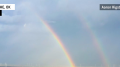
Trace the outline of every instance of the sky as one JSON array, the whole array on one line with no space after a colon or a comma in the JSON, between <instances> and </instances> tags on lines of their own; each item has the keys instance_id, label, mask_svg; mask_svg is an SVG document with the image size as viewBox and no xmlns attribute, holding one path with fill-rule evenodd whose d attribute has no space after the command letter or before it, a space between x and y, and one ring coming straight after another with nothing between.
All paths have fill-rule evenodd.
<instances>
[{"instance_id":1,"label":"sky","mask_svg":"<svg viewBox=\"0 0 120 67\"><path fill-rule=\"evenodd\" d=\"M40 20L36 15L36 14L44 19L61 40L72 59L76 66L82 65L85 66L95 65L99 66L103 64L103 63L100 52L98 51L102 51L104 58L105 56L104 60L108 60L105 62L110 65L119 65L120 59L120 53L119 55L120 49L119 50L120 44L120 35L119 37L120 31L120 15L119 10L106 10L108 11L99 10L99 4L119 4L120 0L112 0L114 1L108 0L78 0L15 0L0 0L0 4L15 4L15 10L5 10L2 12L2 16L0 18L0 63L3 64L5 63L13 65L27 65L25 64L34 65L39 65L48 66L55 65L60 66L58 65L63 65L69 66L70 64L63 51L51 33ZM96 41L99 46L101 46L101 50L98 50L94 41Z\"/></svg>"}]
</instances>

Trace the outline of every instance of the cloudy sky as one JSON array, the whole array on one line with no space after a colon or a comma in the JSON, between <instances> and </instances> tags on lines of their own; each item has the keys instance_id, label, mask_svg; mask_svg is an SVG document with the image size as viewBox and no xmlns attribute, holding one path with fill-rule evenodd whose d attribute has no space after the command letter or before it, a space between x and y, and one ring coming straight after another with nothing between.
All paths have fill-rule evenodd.
<instances>
[{"instance_id":1,"label":"cloudy sky","mask_svg":"<svg viewBox=\"0 0 120 67\"><path fill-rule=\"evenodd\" d=\"M99 51L102 51L103 55L107 61L108 64L111 65L116 64L114 65L119 65L120 59L120 35L120 14L119 10L109 11L111 10L103 11L99 10L99 4L119 4L120 0L112 0L114 1L108 0L78 0L15 0L10 0L12 1L4 0L0 0L0 4L15 4L16 8L15 10L3 11L2 15L0 18L0 62L1 64L8 63L6 64L23 65L29 64L34 65L38 64L41 65L48 65L46 66L55 65L70 65L66 56L61 48L51 33L40 20L37 16L37 15L41 17L45 20L58 36L64 44L67 50L76 66L83 65L99 65L103 64ZM98 45L101 46L101 50L98 50L95 43L93 42L96 40Z\"/></svg>"}]
</instances>

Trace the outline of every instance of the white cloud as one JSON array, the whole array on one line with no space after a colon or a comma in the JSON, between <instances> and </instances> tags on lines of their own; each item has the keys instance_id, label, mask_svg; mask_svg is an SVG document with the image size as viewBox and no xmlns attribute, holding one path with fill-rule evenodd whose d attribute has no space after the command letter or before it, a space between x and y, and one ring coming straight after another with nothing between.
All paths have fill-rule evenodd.
<instances>
[{"instance_id":1,"label":"white cloud","mask_svg":"<svg viewBox=\"0 0 120 67\"><path fill-rule=\"evenodd\" d=\"M0 24L0 32L8 31L12 31L16 30L17 26L15 25L4 25Z\"/></svg>"},{"instance_id":2,"label":"white cloud","mask_svg":"<svg viewBox=\"0 0 120 67\"><path fill-rule=\"evenodd\" d=\"M56 21L47 21L47 23L56 23Z\"/></svg>"},{"instance_id":3,"label":"white cloud","mask_svg":"<svg viewBox=\"0 0 120 67\"><path fill-rule=\"evenodd\" d=\"M0 16L0 21L6 23L14 23L22 19L19 19L22 17L18 15L10 16L3 13L1 17Z\"/></svg>"},{"instance_id":4,"label":"white cloud","mask_svg":"<svg viewBox=\"0 0 120 67\"><path fill-rule=\"evenodd\" d=\"M26 27L26 24L24 24L24 27Z\"/></svg>"}]
</instances>

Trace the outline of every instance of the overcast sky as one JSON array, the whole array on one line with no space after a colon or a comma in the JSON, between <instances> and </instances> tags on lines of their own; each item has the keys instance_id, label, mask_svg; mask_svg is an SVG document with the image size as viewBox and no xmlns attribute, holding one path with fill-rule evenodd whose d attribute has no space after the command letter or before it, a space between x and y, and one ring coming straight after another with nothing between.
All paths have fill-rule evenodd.
<instances>
[{"instance_id":1,"label":"overcast sky","mask_svg":"<svg viewBox=\"0 0 120 67\"><path fill-rule=\"evenodd\" d=\"M16 9L15 10L3 11L2 15L0 18L0 63L5 64L3 63L18 65L33 64L33 65L37 64L42 65L48 65L46 66L53 65L67 65L69 66L70 64L64 53L59 45L51 33L40 20L35 14L39 15L40 17L44 18L50 26L58 36L64 44L64 45L69 53L76 66L83 65L100 65L104 63L101 59L99 52L96 48L94 43L93 36L95 37L96 41L98 41L100 46L102 46L101 51L102 49L105 57L106 55L107 63L111 65L116 64L114 65L119 65L120 59L120 35L120 14L119 10L109 11L111 10L103 11L99 10L99 4L119 4L120 0L112 0L114 1L106 0L76 0L9 0L0 0L0 4L15 4ZM85 25L83 24L88 24L89 28L89 30ZM92 31L92 36L91 34Z\"/></svg>"}]
</instances>

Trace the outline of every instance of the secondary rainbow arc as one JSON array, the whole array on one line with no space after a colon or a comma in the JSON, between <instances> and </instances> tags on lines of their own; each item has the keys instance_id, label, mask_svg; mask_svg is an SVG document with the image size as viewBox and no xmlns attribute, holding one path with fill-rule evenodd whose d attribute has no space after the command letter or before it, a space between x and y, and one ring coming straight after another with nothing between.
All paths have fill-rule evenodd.
<instances>
[{"instance_id":1,"label":"secondary rainbow arc","mask_svg":"<svg viewBox=\"0 0 120 67\"><path fill-rule=\"evenodd\" d=\"M86 28L87 30L90 34L93 41L94 45L96 48L99 54L104 66L106 67L110 67L109 64L108 60L106 56L100 43L98 39L97 38L97 37L91 28L89 23L88 22L82 14L80 14L78 15L81 22ZM81 18L81 16L82 16L82 17Z\"/></svg>"}]
</instances>

